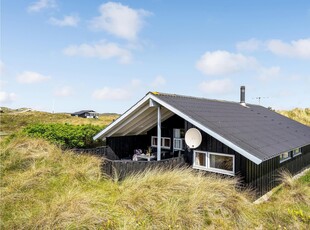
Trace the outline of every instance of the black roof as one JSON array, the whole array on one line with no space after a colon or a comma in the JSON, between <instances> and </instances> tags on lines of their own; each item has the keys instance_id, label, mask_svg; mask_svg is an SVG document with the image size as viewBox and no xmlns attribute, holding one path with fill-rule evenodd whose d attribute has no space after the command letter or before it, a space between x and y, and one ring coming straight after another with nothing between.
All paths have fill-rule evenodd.
<instances>
[{"instance_id":1,"label":"black roof","mask_svg":"<svg viewBox=\"0 0 310 230\"><path fill-rule=\"evenodd\" d=\"M85 113L94 112L96 111L90 110L80 110L82 111L75 112L70 115L80 115Z\"/></svg>"},{"instance_id":2,"label":"black roof","mask_svg":"<svg viewBox=\"0 0 310 230\"><path fill-rule=\"evenodd\" d=\"M153 93L153 95L168 104L197 122L211 130L263 161L270 159L284 152L310 144L310 127L297 122L259 105L247 104L244 106L236 102L232 102L184 96L171 94Z\"/></svg>"}]
</instances>

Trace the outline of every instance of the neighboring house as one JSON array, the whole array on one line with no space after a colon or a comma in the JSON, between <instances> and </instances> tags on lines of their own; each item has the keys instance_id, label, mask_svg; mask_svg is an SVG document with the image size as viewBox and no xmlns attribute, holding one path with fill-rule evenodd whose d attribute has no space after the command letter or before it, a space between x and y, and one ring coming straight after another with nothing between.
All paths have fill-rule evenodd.
<instances>
[{"instance_id":1,"label":"neighboring house","mask_svg":"<svg viewBox=\"0 0 310 230\"><path fill-rule=\"evenodd\" d=\"M79 111L71 114L71 116L75 116L85 118L98 118L98 113L94 112L96 111L90 110L81 110L83 111Z\"/></svg>"},{"instance_id":2,"label":"neighboring house","mask_svg":"<svg viewBox=\"0 0 310 230\"><path fill-rule=\"evenodd\" d=\"M121 158L132 156L134 149L147 149L152 146L157 154L157 160L161 159L163 153L183 153L187 163L196 169L233 176L239 176L243 184L256 189L258 195L262 195L276 186L279 182L278 177L281 170L285 169L295 174L310 165L310 127L306 126L259 105L245 104L244 86L242 87L241 102L233 102L153 92L149 93L115 121L95 136L94 139L105 139L108 146ZM190 128L195 128L200 132L202 140L198 147L192 149L184 144L184 136Z\"/></svg>"}]
</instances>

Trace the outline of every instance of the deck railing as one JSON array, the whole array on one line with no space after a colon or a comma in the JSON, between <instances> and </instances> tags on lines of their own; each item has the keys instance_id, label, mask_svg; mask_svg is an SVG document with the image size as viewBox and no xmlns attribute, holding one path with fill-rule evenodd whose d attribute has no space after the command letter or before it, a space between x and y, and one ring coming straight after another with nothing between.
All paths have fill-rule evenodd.
<instances>
[{"instance_id":1,"label":"deck railing","mask_svg":"<svg viewBox=\"0 0 310 230\"><path fill-rule=\"evenodd\" d=\"M120 160L111 148L105 146L101 147L88 149L73 149L76 153L81 154L85 153L98 156L103 157L103 161L101 167L104 174L113 178L121 180L130 175L134 173L140 172L144 170L157 168L166 169L170 169L183 166L185 165L185 161L183 156L176 157L165 159L158 161L140 161L124 160Z\"/></svg>"},{"instance_id":2,"label":"deck railing","mask_svg":"<svg viewBox=\"0 0 310 230\"><path fill-rule=\"evenodd\" d=\"M164 169L170 169L180 167L185 165L184 156L179 156L181 157L176 157L162 160L158 161L142 161L120 160L114 160L104 159L102 166L102 170L106 175L110 176L115 179L121 180L130 175L136 173L149 169L153 169L157 168Z\"/></svg>"}]
</instances>

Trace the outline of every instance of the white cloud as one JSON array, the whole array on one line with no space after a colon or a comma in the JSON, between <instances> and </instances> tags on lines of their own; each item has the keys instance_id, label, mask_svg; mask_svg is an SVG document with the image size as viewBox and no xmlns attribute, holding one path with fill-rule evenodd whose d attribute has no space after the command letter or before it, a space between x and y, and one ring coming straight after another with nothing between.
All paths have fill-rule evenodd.
<instances>
[{"instance_id":1,"label":"white cloud","mask_svg":"<svg viewBox=\"0 0 310 230\"><path fill-rule=\"evenodd\" d=\"M0 91L0 102L4 104L8 104L14 102L12 101L16 100L16 96L17 97L15 93L8 93L4 91Z\"/></svg>"},{"instance_id":2,"label":"white cloud","mask_svg":"<svg viewBox=\"0 0 310 230\"><path fill-rule=\"evenodd\" d=\"M291 41L290 43L286 43L280 40L275 40L277 39L271 40L266 42L267 48L269 50L273 53L280 56L291 57L299 58L308 59L310 58L310 38L306 38L308 39L302 39Z\"/></svg>"},{"instance_id":3,"label":"white cloud","mask_svg":"<svg viewBox=\"0 0 310 230\"><path fill-rule=\"evenodd\" d=\"M230 74L234 73L253 68L257 65L255 58L242 55L243 54L238 54L232 53L225 51L217 50L219 51L210 52L206 52L200 59L196 64L196 68L202 72L207 75L219 75Z\"/></svg>"},{"instance_id":4,"label":"white cloud","mask_svg":"<svg viewBox=\"0 0 310 230\"><path fill-rule=\"evenodd\" d=\"M242 41L237 43L236 46L236 47L238 51L242 51L251 52L256 51L260 49L263 43L261 41L254 38L253 38L251 39L250 39L246 41Z\"/></svg>"},{"instance_id":5,"label":"white cloud","mask_svg":"<svg viewBox=\"0 0 310 230\"><path fill-rule=\"evenodd\" d=\"M131 97L131 94L129 90L122 88L116 88L104 87L104 88L96 90L92 93L93 98L101 100L123 100L127 99Z\"/></svg>"},{"instance_id":6,"label":"white cloud","mask_svg":"<svg viewBox=\"0 0 310 230\"><path fill-rule=\"evenodd\" d=\"M28 6L27 10L30 12L38 12L44 9L51 8L55 8L56 6L56 1L54 0L39 0L33 3L29 6Z\"/></svg>"},{"instance_id":7,"label":"white cloud","mask_svg":"<svg viewBox=\"0 0 310 230\"><path fill-rule=\"evenodd\" d=\"M159 75L158 75L151 84L151 86L155 88L158 87L162 86L166 84L166 80L163 76Z\"/></svg>"},{"instance_id":8,"label":"white cloud","mask_svg":"<svg viewBox=\"0 0 310 230\"><path fill-rule=\"evenodd\" d=\"M223 80L218 80L206 81L202 82L199 86L199 89L203 92L207 94L226 94L231 92L234 88L234 86L231 80L229 79L221 79Z\"/></svg>"},{"instance_id":9,"label":"white cloud","mask_svg":"<svg viewBox=\"0 0 310 230\"><path fill-rule=\"evenodd\" d=\"M259 75L258 79L262 81L267 82L278 78L280 73L281 68L277 66L274 66L269 68L261 67L259 71L260 71L260 75Z\"/></svg>"},{"instance_id":10,"label":"white cloud","mask_svg":"<svg viewBox=\"0 0 310 230\"><path fill-rule=\"evenodd\" d=\"M62 18L64 19L57 19L53 17L50 18L49 21L50 24L62 27L66 26L70 26L75 27L78 25L79 21L80 20L78 16L74 15L67 15Z\"/></svg>"},{"instance_id":11,"label":"white cloud","mask_svg":"<svg viewBox=\"0 0 310 230\"><path fill-rule=\"evenodd\" d=\"M141 88L142 82L138 79L132 79L128 85L122 87L116 88L106 87L108 86L101 88L103 89L98 89L93 92L92 96L94 99L103 100L114 100L112 101L121 100L127 100L131 98L134 92L135 92Z\"/></svg>"},{"instance_id":12,"label":"white cloud","mask_svg":"<svg viewBox=\"0 0 310 230\"><path fill-rule=\"evenodd\" d=\"M73 87L65 86L61 88L55 90L54 94L55 96L64 97L70 96L74 94L74 90L71 88Z\"/></svg>"},{"instance_id":13,"label":"white cloud","mask_svg":"<svg viewBox=\"0 0 310 230\"><path fill-rule=\"evenodd\" d=\"M109 3L102 4L99 9L101 15L92 19L90 25L90 27L96 30L103 30L115 36L129 40L133 40L136 39L138 33L142 28L144 24L144 17L150 15L151 13L142 9L133 9L120 3L108 2Z\"/></svg>"},{"instance_id":14,"label":"white cloud","mask_svg":"<svg viewBox=\"0 0 310 230\"><path fill-rule=\"evenodd\" d=\"M122 48L117 44L104 41L94 44L90 44L72 45L64 49L64 54L70 56L92 57L95 57L104 59L108 59L113 58L115 57L119 59L120 63L126 64L130 62L132 58L131 53L129 50Z\"/></svg>"},{"instance_id":15,"label":"white cloud","mask_svg":"<svg viewBox=\"0 0 310 230\"><path fill-rule=\"evenodd\" d=\"M35 72L29 71L24 71L24 72L17 76L17 81L20 83L30 84L35 83L42 82L50 79L50 77L49 76L45 76L41 74Z\"/></svg>"}]
</instances>

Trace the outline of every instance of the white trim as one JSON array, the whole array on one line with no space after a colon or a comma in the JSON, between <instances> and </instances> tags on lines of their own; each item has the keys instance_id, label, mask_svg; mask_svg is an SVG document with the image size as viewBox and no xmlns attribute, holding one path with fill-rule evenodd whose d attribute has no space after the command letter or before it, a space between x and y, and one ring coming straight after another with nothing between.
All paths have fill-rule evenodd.
<instances>
[{"instance_id":1,"label":"white trim","mask_svg":"<svg viewBox=\"0 0 310 230\"><path fill-rule=\"evenodd\" d=\"M203 170L211 172L219 173L228 175L235 176L235 155L231 155L222 153L208 152L206 151L194 150L193 155L193 168L196 169ZM213 155L231 157L233 160L233 170L231 171L215 168L211 167L210 164L210 155ZM206 166L196 165L196 155L197 151L199 153L203 153L205 154L205 158Z\"/></svg>"},{"instance_id":2,"label":"white trim","mask_svg":"<svg viewBox=\"0 0 310 230\"><path fill-rule=\"evenodd\" d=\"M154 125L153 123L151 123L150 124L147 120L146 123L149 123L149 124L141 129L135 133L133 134L135 135L139 135L153 128L157 125L155 121ZM174 114L171 111L167 110L164 113L163 111L161 118L162 116L162 122L166 120L168 118L172 116Z\"/></svg>"},{"instance_id":3,"label":"white trim","mask_svg":"<svg viewBox=\"0 0 310 230\"><path fill-rule=\"evenodd\" d=\"M171 147L171 138L167 137L161 137L161 148L164 149L170 149ZM158 146L158 137L156 136L151 136L151 147L155 147L154 148ZM165 139L168 139L170 144L170 146L164 146L164 143ZM153 145L153 139L156 138L157 140L157 145Z\"/></svg>"},{"instance_id":4,"label":"white trim","mask_svg":"<svg viewBox=\"0 0 310 230\"><path fill-rule=\"evenodd\" d=\"M150 107L145 106L147 107L145 107L131 117L123 123L118 127L114 129L113 130L110 134L111 135L112 135L118 131L131 122L140 115L146 112L149 108ZM150 110L150 112L148 114L154 111Z\"/></svg>"},{"instance_id":5,"label":"white trim","mask_svg":"<svg viewBox=\"0 0 310 230\"><path fill-rule=\"evenodd\" d=\"M302 152L300 152L296 154L293 153L293 157L296 157L302 154Z\"/></svg>"},{"instance_id":6,"label":"white trim","mask_svg":"<svg viewBox=\"0 0 310 230\"><path fill-rule=\"evenodd\" d=\"M133 131L140 126L142 126L149 123L149 119L150 121L153 116L155 120L155 117L157 116L154 115L156 110L148 108L150 110L145 110L145 111L141 117L137 117L137 119L132 122L121 131L123 136L125 136L129 133ZM109 133L110 135L110 136L114 134L114 131L113 133Z\"/></svg>"},{"instance_id":7,"label":"white trim","mask_svg":"<svg viewBox=\"0 0 310 230\"><path fill-rule=\"evenodd\" d=\"M158 103L175 114L186 120L197 127L198 128L207 133L221 142L227 146L231 148L245 157L250 160L257 164L261 164L262 160L256 157L251 154L220 135L208 128L196 121L194 119L183 113L169 104L160 99L151 93L149 93L143 98L128 110L120 117L92 138L95 140L106 134L114 127L129 116L129 115L141 106L150 99L151 99Z\"/></svg>"},{"instance_id":8,"label":"white trim","mask_svg":"<svg viewBox=\"0 0 310 230\"><path fill-rule=\"evenodd\" d=\"M178 110L172 106L158 98L154 95L150 95L150 98L156 101L160 104L179 116L188 121L200 129L217 139L224 144L231 148L245 157L250 160L257 164L261 164L262 160L254 156L223 137L210 129L199 123L190 117L183 113Z\"/></svg>"},{"instance_id":9,"label":"white trim","mask_svg":"<svg viewBox=\"0 0 310 230\"><path fill-rule=\"evenodd\" d=\"M184 150L184 138L174 138L173 141L173 149L176 150ZM176 142L178 142L178 144L177 145L182 147L178 148L176 146Z\"/></svg>"},{"instance_id":10,"label":"white trim","mask_svg":"<svg viewBox=\"0 0 310 230\"><path fill-rule=\"evenodd\" d=\"M164 144L164 138L162 138L161 133L161 107L159 104L157 107L157 161L160 161L161 159L161 149ZM158 103L154 103L152 104L156 104ZM151 100L150 101L151 103Z\"/></svg>"},{"instance_id":11,"label":"white trim","mask_svg":"<svg viewBox=\"0 0 310 230\"><path fill-rule=\"evenodd\" d=\"M294 157L298 156L302 154L302 152L301 148L296 148L291 151L293 151L292 156L293 157ZM295 155L295 150L299 149L297 150L299 150Z\"/></svg>"},{"instance_id":12,"label":"white trim","mask_svg":"<svg viewBox=\"0 0 310 230\"><path fill-rule=\"evenodd\" d=\"M128 110L121 116L119 118L109 125L104 129L93 137L94 141L95 140L99 138L106 133L116 125L118 124L126 118L135 110L145 103L147 101L150 99L150 94L148 94Z\"/></svg>"},{"instance_id":13,"label":"white trim","mask_svg":"<svg viewBox=\"0 0 310 230\"><path fill-rule=\"evenodd\" d=\"M212 169L212 171L221 173L231 175L235 175L235 155L232 155L220 153L208 152L208 167L211 172ZM214 155L230 157L233 158L233 169L232 171L220 169L211 167L210 164L210 155Z\"/></svg>"}]
</instances>

